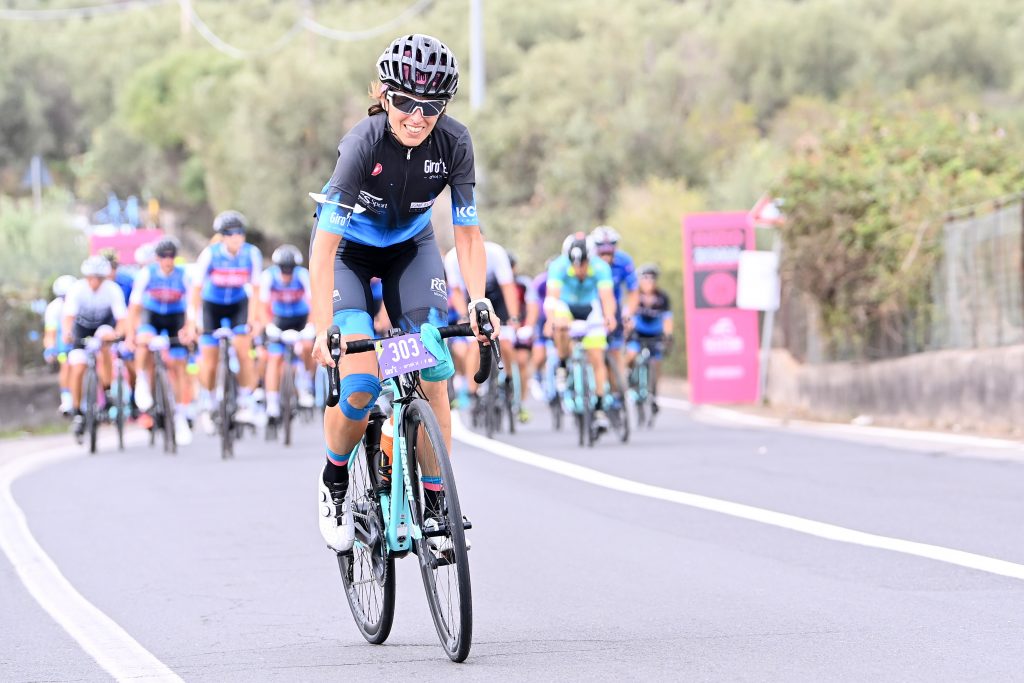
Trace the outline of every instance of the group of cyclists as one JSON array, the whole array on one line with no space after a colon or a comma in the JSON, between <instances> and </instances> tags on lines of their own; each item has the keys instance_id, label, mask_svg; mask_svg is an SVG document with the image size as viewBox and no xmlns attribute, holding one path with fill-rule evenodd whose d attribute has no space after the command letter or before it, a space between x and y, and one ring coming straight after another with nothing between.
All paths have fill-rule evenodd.
<instances>
[{"instance_id":1,"label":"group of cyclists","mask_svg":"<svg viewBox=\"0 0 1024 683\"><path fill-rule=\"evenodd\" d=\"M340 401L324 413L325 456L317 481L318 518L325 543L337 552L347 552L353 541L352 523L346 500L349 457L365 430L369 413L383 390L373 354L343 354L348 342L375 337L389 328L425 333L450 322L468 321L480 344L499 344L503 358L520 373L520 422L531 419L525 407L528 392L550 399L564 383L571 334L580 339L596 383L595 426L607 429L607 410L624 401L623 375L644 338L658 341L653 368L671 342L673 329L668 297L657 285L657 265L634 266L633 259L619 248L620 235L607 224L566 236L561 249L535 278L518 273L515 255L483 237L476 207L474 154L469 130L445 112L459 85L458 61L446 45L432 36L412 34L394 40L378 59L368 115L340 139L334 171L319 193L310 193L315 208L307 271L301 250L289 244L276 249L266 270L260 250L246 241L247 220L238 211L223 211L213 221L214 238L191 266L183 265L178 241L167 237L136 255L140 268L131 280L105 255L92 255L82 263L81 278L58 277L46 316L46 356L61 362L61 408L81 433L81 381L87 338L103 341L97 364L101 386L110 388L112 349L130 359L134 407L144 415L153 405L151 340L158 334L170 339L165 355L177 407L173 423L178 443L189 444L193 419L209 434L216 430L218 339L228 337L237 357L238 422L254 421L260 409L271 422L278 417L283 329L300 332L299 402L312 405L315 366L338 367ZM451 407L468 405L477 390L475 345L456 341L443 348L436 373L423 372L422 391L436 413L446 444L451 451ZM450 190L455 246L445 255L439 250L431 221L432 204L446 187ZM424 475L428 508L444 497L438 480ZM342 355L335 361L326 335L333 324L340 329ZM486 310L493 330L487 334L471 311ZM257 354L252 342L266 340Z\"/></svg>"},{"instance_id":2,"label":"group of cyclists","mask_svg":"<svg viewBox=\"0 0 1024 683\"><path fill-rule=\"evenodd\" d=\"M206 433L213 434L217 395L214 385L218 363L216 331L224 326L232 330L238 363L240 409L234 419L252 424L265 419L272 425L280 416L279 389L284 348L280 340L281 331L296 330L301 336L297 382L298 405L313 407L312 327L308 322L311 296L308 271L303 266L302 251L285 243L273 252L271 267L264 269L261 251L245 241L246 219L237 211L227 211L216 216L213 239L193 264L183 264L178 241L170 236L136 250L137 269L133 277L118 266L116 252L110 250L87 257L81 264L81 277L62 275L53 284L54 297L45 310L44 358L60 364L61 413L72 419L72 431L80 438L84 429L82 381L87 359L87 340L99 341L96 363L99 385L108 392L112 383L114 353L122 359L132 391L128 404L147 426L146 413L153 408L153 356L149 346L155 336L167 337L165 360L175 402L173 423L177 444L186 445L192 441L192 425L197 419ZM261 389L257 409L256 388Z\"/></svg>"}]
</instances>

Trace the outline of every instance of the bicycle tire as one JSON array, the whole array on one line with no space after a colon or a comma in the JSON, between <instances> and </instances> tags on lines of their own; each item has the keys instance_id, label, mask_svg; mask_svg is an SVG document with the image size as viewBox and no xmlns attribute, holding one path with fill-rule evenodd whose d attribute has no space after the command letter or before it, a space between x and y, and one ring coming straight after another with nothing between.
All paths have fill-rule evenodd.
<instances>
[{"instance_id":1,"label":"bicycle tire","mask_svg":"<svg viewBox=\"0 0 1024 683\"><path fill-rule=\"evenodd\" d=\"M292 433L292 413L296 402L294 376L294 369L290 357L286 354L279 394L281 423L283 434L283 442L285 446L291 445Z\"/></svg>"},{"instance_id":2,"label":"bicycle tire","mask_svg":"<svg viewBox=\"0 0 1024 683\"><path fill-rule=\"evenodd\" d=\"M83 410L85 422L84 428L88 442L89 453L94 455L97 451L98 423L98 378L95 366L91 366L87 369L83 384L83 400L84 406Z\"/></svg>"},{"instance_id":3,"label":"bicycle tire","mask_svg":"<svg viewBox=\"0 0 1024 683\"><path fill-rule=\"evenodd\" d=\"M611 361L606 352L605 363L611 381L613 375L614 381L608 382L612 385L619 388L619 394L612 394L616 399L618 407L612 409L612 424L618 434L621 443L628 443L631 431L627 402L626 383L618 369Z\"/></svg>"},{"instance_id":4,"label":"bicycle tire","mask_svg":"<svg viewBox=\"0 0 1024 683\"><path fill-rule=\"evenodd\" d=\"M160 408L162 412L161 425L164 431L164 453L176 454L176 435L174 425L174 421L176 410L176 404L165 364L161 361L155 364L155 377L160 397Z\"/></svg>"},{"instance_id":5,"label":"bicycle tire","mask_svg":"<svg viewBox=\"0 0 1024 683\"><path fill-rule=\"evenodd\" d=\"M124 374L124 368L118 362L114 367L116 375L113 383L112 392L115 410L115 421L118 443L118 450L123 451L124 447L125 413L126 411L127 397L125 389L126 384Z\"/></svg>"},{"instance_id":6,"label":"bicycle tire","mask_svg":"<svg viewBox=\"0 0 1024 683\"><path fill-rule=\"evenodd\" d=\"M549 405L552 415L552 420L555 431L561 431L563 419L562 400L560 395L557 395L549 401Z\"/></svg>"},{"instance_id":7,"label":"bicycle tire","mask_svg":"<svg viewBox=\"0 0 1024 683\"><path fill-rule=\"evenodd\" d=\"M509 435L515 434L516 427L516 423L518 416L518 393L515 379L518 375L518 366L514 364L510 364L504 385L504 390L506 401L505 405L509 426Z\"/></svg>"},{"instance_id":8,"label":"bicycle tire","mask_svg":"<svg viewBox=\"0 0 1024 683\"><path fill-rule=\"evenodd\" d=\"M585 364L580 367L582 382L582 390L580 393L583 410L583 430L586 436L586 447L592 447L596 441L596 435L593 422L595 407L595 398L591 372L589 364Z\"/></svg>"},{"instance_id":9,"label":"bicycle tire","mask_svg":"<svg viewBox=\"0 0 1024 683\"><path fill-rule=\"evenodd\" d=\"M219 356L218 371L218 382L222 388L222 394L219 406L219 425L221 440L221 459L228 459L233 457L233 449L234 429L233 420L234 406L233 385L232 381L233 377L229 364L230 358L227 344L222 340Z\"/></svg>"},{"instance_id":10,"label":"bicycle tire","mask_svg":"<svg viewBox=\"0 0 1024 683\"><path fill-rule=\"evenodd\" d=\"M421 526L427 512L421 507L423 499L417 455L424 443L420 441L423 436L435 456L441 482L443 505L437 516L448 540L448 549L435 552L426 536L414 541L428 604L440 642L451 661L462 662L467 658L472 644L472 591L462 512L452 467L439 424L427 401L417 398L406 407L403 414L403 432L408 446L410 474L414 496L418 503L414 516ZM457 605L452 604L453 597L457 599Z\"/></svg>"},{"instance_id":11,"label":"bicycle tire","mask_svg":"<svg viewBox=\"0 0 1024 683\"><path fill-rule=\"evenodd\" d=\"M152 393L153 405L149 412L152 419L149 429L150 435L150 446L155 445L155 438L157 431L163 432L165 426L164 421L166 413L165 403L160 376L160 368L158 363L154 360L154 366L152 388ZM165 453L167 449L166 437L166 433L161 433L162 449Z\"/></svg>"},{"instance_id":12,"label":"bicycle tire","mask_svg":"<svg viewBox=\"0 0 1024 683\"><path fill-rule=\"evenodd\" d=\"M349 498L353 511L356 540L350 553L338 553L338 562L347 601L358 629L370 644L383 644L389 636L393 623L396 598L394 558L387 550L375 466L372 455L366 455L365 445L360 445L350 471Z\"/></svg>"},{"instance_id":13,"label":"bicycle tire","mask_svg":"<svg viewBox=\"0 0 1024 683\"><path fill-rule=\"evenodd\" d=\"M484 419L486 436L491 439L495 433L500 427L500 408L498 405L498 398L497 394L498 388L496 364L492 364L490 374L483 399L484 407Z\"/></svg>"}]
</instances>

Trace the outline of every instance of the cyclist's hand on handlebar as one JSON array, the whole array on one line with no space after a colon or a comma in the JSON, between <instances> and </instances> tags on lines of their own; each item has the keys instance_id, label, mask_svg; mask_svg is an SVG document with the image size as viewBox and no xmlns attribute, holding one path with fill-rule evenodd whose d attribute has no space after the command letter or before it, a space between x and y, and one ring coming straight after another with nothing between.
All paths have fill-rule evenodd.
<instances>
[{"instance_id":1,"label":"cyclist's hand on handlebar","mask_svg":"<svg viewBox=\"0 0 1024 683\"><path fill-rule=\"evenodd\" d=\"M331 368L335 367L335 362L331 356L328 343L328 330L322 330L317 332L316 337L313 343L313 347L311 355L315 362L326 367ZM346 349L346 344L343 338L341 341L341 352L343 356Z\"/></svg>"},{"instance_id":2,"label":"cyclist's hand on handlebar","mask_svg":"<svg viewBox=\"0 0 1024 683\"><path fill-rule=\"evenodd\" d=\"M613 332L617 327L617 321L615 316L606 314L604 318L608 333Z\"/></svg>"},{"instance_id":3,"label":"cyclist's hand on handlebar","mask_svg":"<svg viewBox=\"0 0 1024 683\"><path fill-rule=\"evenodd\" d=\"M486 345L493 339L497 339L500 332L500 321L494 311L493 306L490 300L486 298L481 298L469 302L468 307L470 325L478 341ZM493 329L490 337L480 330L478 317L475 312L478 304L482 304L486 307L490 322Z\"/></svg>"}]
</instances>

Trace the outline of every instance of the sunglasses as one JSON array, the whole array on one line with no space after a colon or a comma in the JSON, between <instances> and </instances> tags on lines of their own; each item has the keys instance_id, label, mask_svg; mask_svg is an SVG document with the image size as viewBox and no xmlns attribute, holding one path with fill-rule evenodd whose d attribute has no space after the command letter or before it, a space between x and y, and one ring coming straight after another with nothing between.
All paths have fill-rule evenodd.
<instances>
[{"instance_id":1,"label":"sunglasses","mask_svg":"<svg viewBox=\"0 0 1024 683\"><path fill-rule=\"evenodd\" d=\"M157 253L156 256L161 259L168 258L172 258L170 259L176 258L176 254L174 253Z\"/></svg>"},{"instance_id":2,"label":"sunglasses","mask_svg":"<svg viewBox=\"0 0 1024 683\"><path fill-rule=\"evenodd\" d=\"M438 99L428 99L422 100L390 90L387 94L387 99L396 109L405 114L413 114L418 107L421 110L424 117L437 117L443 112L448 100Z\"/></svg>"},{"instance_id":3,"label":"sunglasses","mask_svg":"<svg viewBox=\"0 0 1024 683\"><path fill-rule=\"evenodd\" d=\"M227 229L222 231L223 236L241 235L245 235L245 230L238 228Z\"/></svg>"}]
</instances>

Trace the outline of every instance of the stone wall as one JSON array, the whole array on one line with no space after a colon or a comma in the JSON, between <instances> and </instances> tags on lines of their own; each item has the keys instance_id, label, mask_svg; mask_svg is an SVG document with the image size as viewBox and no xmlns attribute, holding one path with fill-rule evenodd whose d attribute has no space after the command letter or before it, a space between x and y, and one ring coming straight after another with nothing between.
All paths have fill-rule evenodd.
<instances>
[{"instance_id":1,"label":"stone wall","mask_svg":"<svg viewBox=\"0 0 1024 683\"><path fill-rule=\"evenodd\" d=\"M58 420L59 392L57 374L38 376L14 377L0 377L0 431L30 428L52 423Z\"/></svg>"},{"instance_id":2,"label":"stone wall","mask_svg":"<svg viewBox=\"0 0 1024 683\"><path fill-rule=\"evenodd\" d=\"M870 416L877 421L911 427L958 428L1018 435L1024 434L1024 345L988 349L948 350L923 353L898 359L863 363L835 363L808 365L798 363L784 350L774 350L770 361L767 393L770 406L797 414L845 421L860 415Z\"/></svg>"}]
</instances>

